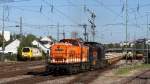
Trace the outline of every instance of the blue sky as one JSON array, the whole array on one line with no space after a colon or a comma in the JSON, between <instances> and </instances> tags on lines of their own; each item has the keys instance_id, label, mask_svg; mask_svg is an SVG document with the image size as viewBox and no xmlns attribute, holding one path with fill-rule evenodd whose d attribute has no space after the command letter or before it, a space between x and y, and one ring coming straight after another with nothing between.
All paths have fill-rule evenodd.
<instances>
[{"instance_id":1,"label":"blue sky","mask_svg":"<svg viewBox=\"0 0 150 84\"><path fill-rule=\"evenodd\" d=\"M4 0L0 0L0 25L2 28L2 10L4 5L5 7L5 24L6 28L4 29L15 33L19 33L19 28L13 27L7 27L10 26L18 25L20 16L23 18L23 33L26 34L32 33L33 34L39 36L51 35L56 38L57 38L57 26L47 26L50 25L58 25L56 24L65 25L77 25L86 23L86 24L90 25L91 24L87 21L90 17L89 13L84 11L84 6L94 11L96 15L96 19L95 22L97 27L96 28L96 41L104 43L117 42L124 41L125 39L125 0ZM131 41L135 39L142 38L146 37L147 26L145 25L147 24L146 20L146 12L150 12L150 0L128 0L128 40ZM67 38L71 38L71 31L75 31L79 33L79 36L83 37L83 28L78 26L61 26L60 28L60 32L61 34L64 29ZM17 1L15 2L11 2L7 3L7 1ZM88 31L90 34L90 27L88 27ZM62 36L60 33L60 38L62 38ZM2 2L6 1L6 3Z\"/></svg>"}]
</instances>

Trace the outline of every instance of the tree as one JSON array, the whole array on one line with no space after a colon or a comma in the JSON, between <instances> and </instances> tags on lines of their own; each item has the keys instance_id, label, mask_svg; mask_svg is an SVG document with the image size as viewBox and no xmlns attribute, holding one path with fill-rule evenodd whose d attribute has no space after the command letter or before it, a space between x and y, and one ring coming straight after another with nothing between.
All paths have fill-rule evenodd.
<instances>
[{"instance_id":1,"label":"tree","mask_svg":"<svg viewBox=\"0 0 150 84\"><path fill-rule=\"evenodd\" d=\"M32 41L33 41L37 39L36 36L35 36L31 34L27 35L26 37L22 37L21 46L25 47L29 46L27 47L32 47Z\"/></svg>"}]
</instances>

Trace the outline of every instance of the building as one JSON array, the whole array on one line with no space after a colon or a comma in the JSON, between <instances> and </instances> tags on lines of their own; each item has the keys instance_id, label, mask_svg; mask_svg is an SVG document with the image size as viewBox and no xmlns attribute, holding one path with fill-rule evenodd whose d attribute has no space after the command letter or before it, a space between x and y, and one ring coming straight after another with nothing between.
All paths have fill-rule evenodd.
<instances>
[{"instance_id":1,"label":"building","mask_svg":"<svg viewBox=\"0 0 150 84\"><path fill-rule=\"evenodd\" d=\"M39 42L47 48L51 47L50 46L53 42L52 38L48 36L41 38Z\"/></svg>"},{"instance_id":2,"label":"building","mask_svg":"<svg viewBox=\"0 0 150 84\"><path fill-rule=\"evenodd\" d=\"M39 41L35 40L32 42L33 45L38 47L43 51L44 51L46 54L48 50L49 52L51 44L54 42L51 37L46 36L46 37L41 38Z\"/></svg>"},{"instance_id":3,"label":"building","mask_svg":"<svg viewBox=\"0 0 150 84\"><path fill-rule=\"evenodd\" d=\"M5 41L9 41L10 39L10 32L8 31L4 31L4 37ZM1 36L2 35L2 31L0 31Z\"/></svg>"},{"instance_id":4,"label":"building","mask_svg":"<svg viewBox=\"0 0 150 84\"><path fill-rule=\"evenodd\" d=\"M18 48L20 44L20 40L17 39L13 41L5 47L4 53L8 53L17 54L18 52ZM1 48L0 52L2 53L3 52Z\"/></svg>"}]
</instances>

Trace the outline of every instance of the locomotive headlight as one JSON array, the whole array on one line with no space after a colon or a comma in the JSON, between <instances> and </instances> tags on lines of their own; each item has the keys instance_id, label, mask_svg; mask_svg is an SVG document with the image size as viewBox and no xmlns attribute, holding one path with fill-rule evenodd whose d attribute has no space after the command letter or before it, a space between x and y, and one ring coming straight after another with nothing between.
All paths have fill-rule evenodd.
<instances>
[{"instance_id":1,"label":"locomotive headlight","mask_svg":"<svg viewBox=\"0 0 150 84\"><path fill-rule=\"evenodd\" d=\"M66 62L66 59L63 59L63 62Z\"/></svg>"},{"instance_id":2,"label":"locomotive headlight","mask_svg":"<svg viewBox=\"0 0 150 84\"><path fill-rule=\"evenodd\" d=\"M66 62L67 63L70 61L67 59Z\"/></svg>"},{"instance_id":3,"label":"locomotive headlight","mask_svg":"<svg viewBox=\"0 0 150 84\"><path fill-rule=\"evenodd\" d=\"M55 62L55 59L51 58L53 59L50 61Z\"/></svg>"}]
</instances>

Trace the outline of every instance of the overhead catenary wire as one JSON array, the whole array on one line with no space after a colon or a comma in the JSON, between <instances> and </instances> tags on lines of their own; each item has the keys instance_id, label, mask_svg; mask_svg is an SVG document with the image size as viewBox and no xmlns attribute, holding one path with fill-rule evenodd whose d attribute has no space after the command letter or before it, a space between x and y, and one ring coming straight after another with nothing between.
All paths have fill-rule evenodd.
<instances>
[{"instance_id":1,"label":"overhead catenary wire","mask_svg":"<svg viewBox=\"0 0 150 84\"><path fill-rule=\"evenodd\" d=\"M29 0L1 0L0 3L0 4L9 3L22 2L27 1L31 1Z\"/></svg>"},{"instance_id":2,"label":"overhead catenary wire","mask_svg":"<svg viewBox=\"0 0 150 84\"><path fill-rule=\"evenodd\" d=\"M75 20L71 18L67 15L55 7L52 8L54 9L59 13L65 17L67 19L76 24L78 24L78 21L75 21ZM42 0L45 4L51 7L53 6L46 1L47 0Z\"/></svg>"},{"instance_id":3,"label":"overhead catenary wire","mask_svg":"<svg viewBox=\"0 0 150 84\"><path fill-rule=\"evenodd\" d=\"M56 7L72 6L76 7L77 6L82 6L83 8L84 4L78 4L74 3L76 4L72 3L74 4L70 4L62 5L64 4L56 5L58 4L53 4L54 8L53 12L54 11L53 13L56 13L55 10L56 12L55 8L61 11L59 8ZM106 5L107 3L106 4L104 3L103 2L104 6L104 8L112 14L116 15L116 17L120 17L121 15L117 12L112 9L111 6L112 5ZM78 24L77 20L76 20L71 17L70 18L72 19L65 18L70 15L67 15L63 10L62 12L66 15L68 16L65 16L57 11L57 13L58 13L69 21L71 21L71 22L76 24L76 21ZM33 6L32 5L30 6L21 6L23 5L17 6L16 4L16 8L19 7L32 7L30 8L35 7L37 7L38 11L37 9L37 13L40 13L40 8L41 4ZM41 16L43 12L45 16L44 17L50 21L52 19L50 18L49 14L43 11L44 9L41 8ZM41 26L42 25L38 25L32 24L30 26L30 22L29 25L27 22L27 27L33 27L33 28L37 26ZM143 6L141 3L139 6L140 11L139 12L141 11L142 6L145 7L146 7L150 5ZM49 5L43 4L42 3L42 7L51 7ZM31 11L30 12L34 11L33 12L35 11L33 10L32 9L30 10L30 9L26 8L22 8L28 11L29 10ZM129 26L133 26L136 24L130 23L133 21L129 22ZM141 18L138 14L137 19L138 20L142 18L142 15ZM136 11L137 7L134 8L132 9ZM144 24L138 24L139 26ZM114 25L108 25L111 26L116 26ZM120 3L118 7L122 6L120 5ZM129 9L129 14L130 12L130 7ZM50 19L49 19L45 17L49 17ZM125 24L120 24L121 26ZM96 6L99 5L98 3ZM109 24L108 22L106 25ZM91 6L89 5L88 5L86 6ZM7 22L12 22L10 21L9 21ZM47 25L43 26L46 27L46 26ZM104 26L102 25L101 25L99 26ZM134 21L133 18L132 20ZM102 0L98 0L100 1ZM137 4L136 6L138 6ZM95 7L94 5L93 7ZM103 7L102 5L101 7ZM118 16L119 14L120 16ZM145 17L144 15L143 17ZM132 18L131 16L130 18ZM18 21L17 23L19 23ZM24 25L26 25L25 23ZM49 25L48 27L50 27ZM131 12L132 14L132 11Z\"/></svg>"},{"instance_id":4,"label":"overhead catenary wire","mask_svg":"<svg viewBox=\"0 0 150 84\"><path fill-rule=\"evenodd\" d=\"M122 16L114 11L110 8L106 6L105 5L102 1L103 0L95 0L95 2L99 3L99 5L103 7L109 11L113 14L115 14L117 16L122 17Z\"/></svg>"},{"instance_id":5,"label":"overhead catenary wire","mask_svg":"<svg viewBox=\"0 0 150 84\"><path fill-rule=\"evenodd\" d=\"M51 19L45 15L42 11L42 8L41 10L40 8L41 11L39 11L28 9L20 8L16 6L12 6L10 7L14 7L18 9L23 11L27 11L39 13L45 17L49 20ZM8 22L18 23L20 22L14 21L10 21Z\"/></svg>"},{"instance_id":6,"label":"overhead catenary wire","mask_svg":"<svg viewBox=\"0 0 150 84\"><path fill-rule=\"evenodd\" d=\"M33 11L32 9L31 11Z\"/></svg>"},{"instance_id":7,"label":"overhead catenary wire","mask_svg":"<svg viewBox=\"0 0 150 84\"><path fill-rule=\"evenodd\" d=\"M38 10L26 9L18 7L13 7L15 8L22 11L26 11L31 12L38 13L45 17L47 20L51 20L51 18L47 16L43 13L43 8L40 8L40 10Z\"/></svg>"}]
</instances>

